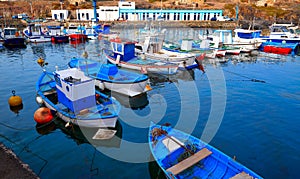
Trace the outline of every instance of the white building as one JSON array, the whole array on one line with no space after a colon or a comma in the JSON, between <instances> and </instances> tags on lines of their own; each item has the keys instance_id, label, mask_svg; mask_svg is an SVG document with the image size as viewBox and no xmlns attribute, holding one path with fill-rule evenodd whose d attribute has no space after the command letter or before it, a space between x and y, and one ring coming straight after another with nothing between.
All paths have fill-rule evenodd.
<instances>
[{"instance_id":1,"label":"white building","mask_svg":"<svg viewBox=\"0 0 300 179\"><path fill-rule=\"evenodd\" d=\"M119 7L113 6L100 6L99 9L100 7L99 14L99 18L97 18L101 21L113 21L118 19L119 17Z\"/></svg>"},{"instance_id":2,"label":"white building","mask_svg":"<svg viewBox=\"0 0 300 179\"><path fill-rule=\"evenodd\" d=\"M120 19L131 21L143 21L151 18L155 20L162 17L164 20L173 21L193 21L209 20L213 17L217 17L222 16L223 12L222 10L189 10L167 9L135 9L135 2L129 2L119 1L118 6L100 6L97 10L97 16L98 20L105 21L112 21L122 18ZM76 20L90 21L94 19L94 9L76 9ZM68 15L66 10L52 10L52 19L67 19Z\"/></svg>"},{"instance_id":3,"label":"white building","mask_svg":"<svg viewBox=\"0 0 300 179\"><path fill-rule=\"evenodd\" d=\"M59 21L67 19L69 15L69 11L67 10L51 10L52 18L52 19L57 20L61 20Z\"/></svg>"},{"instance_id":4,"label":"white building","mask_svg":"<svg viewBox=\"0 0 300 179\"><path fill-rule=\"evenodd\" d=\"M119 1L118 3L118 7L121 9L135 9L135 2L129 2Z\"/></svg>"}]
</instances>

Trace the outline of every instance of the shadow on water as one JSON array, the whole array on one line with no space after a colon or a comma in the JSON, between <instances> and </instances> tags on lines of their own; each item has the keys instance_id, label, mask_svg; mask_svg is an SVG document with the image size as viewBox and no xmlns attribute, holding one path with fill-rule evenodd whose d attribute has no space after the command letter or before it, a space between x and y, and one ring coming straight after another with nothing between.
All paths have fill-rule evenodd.
<instances>
[{"instance_id":1,"label":"shadow on water","mask_svg":"<svg viewBox=\"0 0 300 179\"><path fill-rule=\"evenodd\" d=\"M88 128L80 127L76 125L71 125L73 126L66 127L66 122L59 118L55 118L53 121L48 124L40 125L36 124L36 130L39 134L43 135L47 135L50 134L57 129L61 130L61 131L69 137L76 142L77 146L85 143L90 144L96 147L100 146L109 147L114 147L119 148L120 146L121 141L122 137L122 126L121 124L118 120L115 128L106 128L108 129L115 130L117 131L115 135L110 139L101 140L99 139L93 139L93 137L97 132L100 128Z\"/></svg>"},{"instance_id":2,"label":"shadow on water","mask_svg":"<svg viewBox=\"0 0 300 179\"><path fill-rule=\"evenodd\" d=\"M153 179L165 179L167 178L162 170L154 159L152 155L153 154L150 154L150 158L149 156L151 162L148 163L148 169L150 174L150 178Z\"/></svg>"},{"instance_id":3,"label":"shadow on water","mask_svg":"<svg viewBox=\"0 0 300 179\"><path fill-rule=\"evenodd\" d=\"M165 83L177 83L180 81L178 80L189 81L194 81L195 79L195 71L193 70L199 70L197 69L194 69L190 70L181 70L177 71L177 73L173 75L166 75L156 74L154 73L148 74L150 81L151 86L154 87L163 87Z\"/></svg>"}]
</instances>

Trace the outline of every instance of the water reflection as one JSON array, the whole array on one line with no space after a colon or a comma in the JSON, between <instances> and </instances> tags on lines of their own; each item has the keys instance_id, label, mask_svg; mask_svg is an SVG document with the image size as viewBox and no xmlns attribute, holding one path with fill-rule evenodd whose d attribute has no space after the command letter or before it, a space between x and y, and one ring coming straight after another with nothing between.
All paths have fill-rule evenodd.
<instances>
[{"instance_id":1,"label":"water reflection","mask_svg":"<svg viewBox=\"0 0 300 179\"><path fill-rule=\"evenodd\" d=\"M164 83L177 83L180 81L178 80L189 81L194 81L195 79L195 70L198 70L196 69L192 70L186 70L180 71L182 70L177 71L177 73L173 75L165 75L157 74L151 73L153 74L148 74L150 81L151 86L154 87L160 87L164 86Z\"/></svg>"},{"instance_id":2,"label":"water reflection","mask_svg":"<svg viewBox=\"0 0 300 179\"><path fill-rule=\"evenodd\" d=\"M115 97L121 104L123 106L127 108L136 109L142 109L146 107L149 103L147 93L143 93L139 95L137 95L133 97L129 97L129 96L114 92L111 92L111 96Z\"/></svg>"}]
</instances>

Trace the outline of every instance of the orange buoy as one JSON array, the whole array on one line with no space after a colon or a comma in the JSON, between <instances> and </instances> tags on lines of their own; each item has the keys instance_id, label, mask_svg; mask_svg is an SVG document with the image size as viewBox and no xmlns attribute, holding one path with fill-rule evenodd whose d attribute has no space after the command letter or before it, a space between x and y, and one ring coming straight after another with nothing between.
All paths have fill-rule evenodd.
<instances>
[{"instance_id":1,"label":"orange buoy","mask_svg":"<svg viewBox=\"0 0 300 179\"><path fill-rule=\"evenodd\" d=\"M12 90L12 92L13 96L10 97L8 101L9 105L13 107L22 105L22 98L20 96L16 96L15 94L15 90Z\"/></svg>"},{"instance_id":2,"label":"orange buoy","mask_svg":"<svg viewBox=\"0 0 300 179\"><path fill-rule=\"evenodd\" d=\"M40 57L37 61L37 62L42 68L44 66L44 62L45 62L43 58Z\"/></svg>"},{"instance_id":3,"label":"orange buoy","mask_svg":"<svg viewBox=\"0 0 300 179\"><path fill-rule=\"evenodd\" d=\"M39 124L44 124L49 122L52 121L53 117L52 113L51 115L51 111L50 109L45 107L40 107L42 108L37 109L34 114L34 120Z\"/></svg>"}]
</instances>

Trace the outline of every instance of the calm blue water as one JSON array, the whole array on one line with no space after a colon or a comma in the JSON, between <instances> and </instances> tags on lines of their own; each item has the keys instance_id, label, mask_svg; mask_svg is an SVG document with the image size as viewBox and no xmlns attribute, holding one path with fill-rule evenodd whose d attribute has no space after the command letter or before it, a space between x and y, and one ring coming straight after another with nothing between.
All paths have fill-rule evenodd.
<instances>
[{"instance_id":1,"label":"calm blue water","mask_svg":"<svg viewBox=\"0 0 300 179\"><path fill-rule=\"evenodd\" d=\"M80 56L85 49L91 59L100 60L103 46L103 42L98 41L76 45L67 44L59 45L50 44L36 45L28 45L26 49L10 51L4 50L0 52L0 69L1 73L0 94L1 98L0 103L1 114L0 123L0 141L10 148L42 178L157 178L162 176L154 162L148 162L151 158L147 141L148 127L150 121L162 123L168 122L179 129L193 134L219 149L254 171L266 178L298 178L298 170L300 162L300 141L299 137L300 122L299 118L300 104L300 57L282 57L276 59L260 54L256 57L252 57L253 62L238 62L250 57L230 57L227 63L220 65L205 64L206 74L197 69L189 72L182 72L174 76L151 75L152 90L145 96L129 100L121 96L113 94L123 105L120 115L117 135L113 140L89 143L90 136L96 131L75 128L65 129L63 123L58 119L50 125L43 127L37 127L33 117L35 110L39 108L35 100L36 95L35 84L43 69L36 62L39 57L43 57L48 63L46 70L53 71L57 65L61 69L67 68L67 63L71 57ZM170 29L167 36L168 40L180 39L189 35L196 39L199 29ZM17 113L11 111L7 102L13 89L23 100L23 108ZM131 35L125 30L120 34L127 37ZM133 108L128 107L129 101Z\"/></svg>"}]
</instances>

